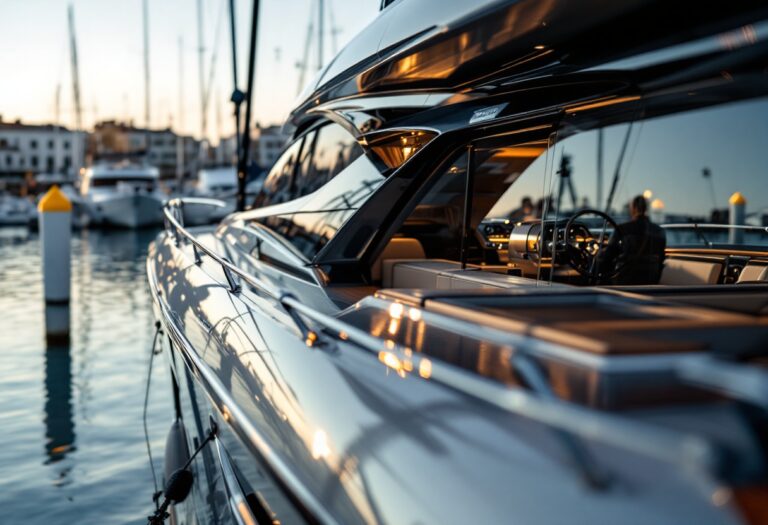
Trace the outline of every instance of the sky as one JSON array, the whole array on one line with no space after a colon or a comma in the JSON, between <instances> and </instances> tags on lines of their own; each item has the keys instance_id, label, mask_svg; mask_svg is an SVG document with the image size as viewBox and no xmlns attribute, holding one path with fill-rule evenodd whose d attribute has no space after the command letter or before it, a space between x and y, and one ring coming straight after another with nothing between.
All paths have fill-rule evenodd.
<instances>
[{"instance_id":1,"label":"sky","mask_svg":"<svg viewBox=\"0 0 768 525\"><path fill-rule=\"evenodd\" d=\"M31 123L46 123L55 121L56 91L60 84L60 123L69 127L75 124L67 14L68 3L74 5L83 125L89 130L96 121L111 119L132 120L138 125L144 125L144 86L142 0L0 0L0 113L5 121L19 119ZM172 127L185 134L201 137L201 93L198 67L197 0L148 0L149 11L151 127ZM261 0L254 105L255 120L261 124L283 123L298 94L299 71L296 65L303 55L310 12L316 12L316 0ZM207 136L214 142L235 132L230 99L233 86L231 51L227 0L201 0L203 7L204 66L206 81L210 74L213 52L217 49L208 115ZM333 57L334 39L339 50L378 15L379 0L326 0L324 63ZM240 89L245 91L252 0L236 0L239 74ZM317 39L315 35L310 50L310 65L305 82L311 79L317 69ZM179 53L180 37L184 43Z\"/></svg>"}]
</instances>

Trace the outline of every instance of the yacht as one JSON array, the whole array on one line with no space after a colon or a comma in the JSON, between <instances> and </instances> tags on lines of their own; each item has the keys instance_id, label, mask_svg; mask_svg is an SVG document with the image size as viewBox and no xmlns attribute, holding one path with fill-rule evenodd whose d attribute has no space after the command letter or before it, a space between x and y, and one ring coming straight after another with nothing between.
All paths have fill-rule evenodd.
<instances>
[{"instance_id":1,"label":"yacht","mask_svg":"<svg viewBox=\"0 0 768 525\"><path fill-rule=\"evenodd\" d=\"M216 207L204 204L197 204L193 201L188 201L184 209L184 219L187 224L194 225L208 224L219 221L227 215L235 211L235 200L237 189L237 172L234 166L217 167L199 169L197 182L191 196L200 198L217 199L225 204L221 207Z\"/></svg>"},{"instance_id":2,"label":"yacht","mask_svg":"<svg viewBox=\"0 0 768 525\"><path fill-rule=\"evenodd\" d=\"M31 201L25 198L2 193L0 196L0 226L26 226L33 222L36 218L36 211Z\"/></svg>"},{"instance_id":3,"label":"yacht","mask_svg":"<svg viewBox=\"0 0 768 525\"><path fill-rule=\"evenodd\" d=\"M175 409L165 451L166 507L176 523L430 523L755 524L768 522L768 228L743 219L767 205L765 145L768 141L768 6L763 2L721 3L599 0L384 1L380 15L333 60L307 89L285 124L294 134L247 211L230 214L215 226L194 227L183 223L184 198L164 206L165 227L149 248L147 270L160 345L170 371ZM730 205L728 221L715 220Z\"/></svg>"},{"instance_id":4,"label":"yacht","mask_svg":"<svg viewBox=\"0 0 768 525\"><path fill-rule=\"evenodd\" d=\"M136 228L160 224L162 215L161 208L165 197L159 187L159 172L157 168L127 163L117 164L99 164L85 170L81 181L80 190L89 218L89 224L112 226L127 228Z\"/></svg>"}]
</instances>

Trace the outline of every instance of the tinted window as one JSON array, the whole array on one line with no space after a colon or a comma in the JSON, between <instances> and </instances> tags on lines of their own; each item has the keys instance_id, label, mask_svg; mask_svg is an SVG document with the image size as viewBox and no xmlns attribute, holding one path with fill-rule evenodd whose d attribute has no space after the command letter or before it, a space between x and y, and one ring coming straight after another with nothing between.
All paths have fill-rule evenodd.
<instances>
[{"instance_id":1,"label":"tinted window","mask_svg":"<svg viewBox=\"0 0 768 525\"><path fill-rule=\"evenodd\" d=\"M400 228L399 234L419 239L428 258L459 259L467 183L467 153L462 153L431 183L431 187ZM546 142L532 142L508 147L476 148L472 184L472 199L470 227L475 228L497 201L504 190L514 184L518 176L538 157L545 151ZM477 255L477 246L473 241L469 248Z\"/></svg>"},{"instance_id":2,"label":"tinted window","mask_svg":"<svg viewBox=\"0 0 768 525\"><path fill-rule=\"evenodd\" d=\"M309 193L308 189L311 185L307 183L313 171L312 163L313 159L313 152L317 131L313 130L308 133L304 138L304 143L299 158L296 177L296 195L299 196Z\"/></svg>"},{"instance_id":3,"label":"tinted window","mask_svg":"<svg viewBox=\"0 0 768 525\"><path fill-rule=\"evenodd\" d=\"M345 221L355 210L349 209L328 212L308 213L300 213L271 216L260 220L260 222L281 236L290 243L310 261L326 243L330 240Z\"/></svg>"},{"instance_id":4,"label":"tinted window","mask_svg":"<svg viewBox=\"0 0 768 525\"><path fill-rule=\"evenodd\" d=\"M307 148L307 153L302 164L301 176L297 183L298 195L305 195L313 192L325 184L348 166L364 152L353 136L337 124L331 123L318 129L314 138L314 148Z\"/></svg>"},{"instance_id":5,"label":"tinted window","mask_svg":"<svg viewBox=\"0 0 768 525\"><path fill-rule=\"evenodd\" d=\"M260 193L256 198L253 206L257 208L272 205L291 200L292 196L293 173L295 165L301 146L303 140L299 139L286 149L271 169L265 180Z\"/></svg>"},{"instance_id":6,"label":"tinted window","mask_svg":"<svg viewBox=\"0 0 768 525\"><path fill-rule=\"evenodd\" d=\"M544 200L551 200L547 218L566 217L583 208L606 210L620 222L629 220L629 201L642 194L647 200L649 218L657 224L704 223L726 224L729 219L729 200L737 191L747 200L742 225L768 227L768 192L765 185L765 175L768 171L768 160L763 149L768 142L768 99L763 98L693 111L584 132L559 140L553 150L552 165L546 179L540 175L544 172L545 155L536 160L509 189L489 213L490 217L521 220L524 201L534 204L533 217L541 217ZM701 233L688 228L666 230L669 245L702 243ZM703 236L715 244L727 241L729 230L722 227L718 233L713 228ZM744 242L750 244L766 244L766 237L761 231L745 231ZM561 193L559 175L565 168L570 176ZM615 173L619 174L612 202L608 202Z\"/></svg>"},{"instance_id":7,"label":"tinted window","mask_svg":"<svg viewBox=\"0 0 768 525\"><path fill-rule=\"evenodd\" d=\"M360 156L340 174L302 203L300 212L256 219L256 221L268 227L283 237L309 259L311 260L324 245L329 241L348 218L363 204L385 179L384 177L366 156Z\"/></svg>"}]
</instances>

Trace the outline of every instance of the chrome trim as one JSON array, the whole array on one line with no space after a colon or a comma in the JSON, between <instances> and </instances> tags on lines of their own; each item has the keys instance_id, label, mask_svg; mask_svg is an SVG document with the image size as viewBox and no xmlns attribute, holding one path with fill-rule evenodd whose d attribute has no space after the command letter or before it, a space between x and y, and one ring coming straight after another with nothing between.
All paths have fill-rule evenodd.
<instances>
[{"instance_id":1,"label":"chrome trim","mask_svg":"<svg viewBox=\"0 0 768 525\"><path fill-rule=\"evenodd\" d=\"M253 514L239 486L239 484L226 452L221 443L219 438L215 438L215 444L221 469L224 484L230 509L238 525L257 525L258 521Z\"/></svg>"},{"instance_id":2,"label":"chrome trim","mask_svg":"<svg viewBox=\"0 0 768 525\"><path fill-rule=\"evenodd\" d=\"M612 415L602 414L559 400L543 399L520 390L514 390L486 379L474 376L450 365L434 361L424 356L411 353L403 346L381 340L347 323L307 306L291 295L268 286L257 278L241 270L202 244L175 219L172 207L178 207L181 198L168 201L163 210L168 223L174 228L174 239L181 235L221 265L281 304L297 324L307 345L318 345L319 334L309 329L299 314L319 325L323 334L341 341L350 341L360 348L380 358L383 352L391 352L399 362L412 361L413 370L420 371L424 362L430 368L429 379L460 393L471 396L504 410L553 427L573 433L583 438L600 442L676 464L681 464L694 470L703 470L717 476L721 469L723 457L712 443L696 435L670 430ZM199 356L178 327L173 323L169 330L201 375L214 389L232 414L231 422L240 420L245 427L246 436L252 437L256 449L266 448L271 454L275 455L263 437L248 420L215 375ZM154 291L165 319L174 322L168 310ZM311 503L310 508L321 505L304 490L305 496ZM290 475L291 483L297 483L296 475ZM376 299L374 301L389 305L387 301ZM286 465L280 467L291 473Z\"/></svg>"},{"instance_id":3,"label":"chrome trim","mask_svg":"<svg viewBox=\"0 0 768 525\"><path fill-rule=\"evenodd\" d=\"M305 485L301 482L299 477L277 451L270 445L268 440L251 421L234 399L215 373L197 353L193 346L184 335L159 293L153 272L149 272L151 293L161 312L166 330L185 362L197 379L203 383L206 395L219 412L224 420L243 443L257 456L263 459L264 464L272 474L276 482L282 489L288 499L297 506L297 510L310 521L331 524L339 523Z\"/></svg>"},{"instance_id":4,"label":"chrome trim","mask_svg":"<svg viewBox=\"0 0 768 525\"><path fill-rule=\"evenodd\" d=\"M333 330L335 338L353 343L378 357L381 352L392 352L400 362L411 361L413 370L420 371L423 361L429 363L430 372L429 379L458 392L477 398L501 409L547 425L573 433L583 438L600 442L656 458L660 460L700 469L716 474L720 467L721 457L717 448L710 442L696 435L673 431L615 416L603 414L555 399L544 399L521 390L514 390L489 380L471 375L457 368L408 351L401 345L389 344L355 327L299 303L291 305L299 313L321 324L327 330Z\"/></svg>"},{"instance_id":5,"label":"chrome trim","mask_svg":"<svg viewBox=\"0 0 768 525\"><path fill-rule=\"evenodd\" d=\"M754 366L733 363L720 359L709 357L701 357L677 364L676 372L681 379L692 384L714 390L764 409L768 409L768 373Z\"/></svg>"},{"instance_id":6,"label":"chrome trim","mask_svg":"<svg viewBox=\"0 0 768 525\"><path fill-rule=\"evenodd\" d=\"M738 229L756 231L761 231L768 234L768 227L759 226L743 225L720 224L698 223L675 223L673 224L665 224L659 225L665 229L690 229L697 230L706 228L707 229Z\"/></svg>"}]
</instances>

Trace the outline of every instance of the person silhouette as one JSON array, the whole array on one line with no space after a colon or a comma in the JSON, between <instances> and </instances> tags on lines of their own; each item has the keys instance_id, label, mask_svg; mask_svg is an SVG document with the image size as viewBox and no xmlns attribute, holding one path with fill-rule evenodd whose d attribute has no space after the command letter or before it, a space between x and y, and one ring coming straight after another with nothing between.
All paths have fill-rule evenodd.
<instances>
[{"instance_id":1,"label":"person silhouette","mask_svg":"<svg viewBox=\"0 0 768 525\"><path fill-rule=\"evenodd\" d=\"M618 225L618 233L612 235L607 246L601 253L599 257L599 263L602 275L610 275L615 273L615 269L619 269L618 273L610 279L611 284L630 285L645 285L658 284L662 274L666 245L666 236L664 230L659 226L650 221L647 215L648 209L647 201L641 194L630 200L629 207L631 220Z\"/></svg>"}]
</instances>

